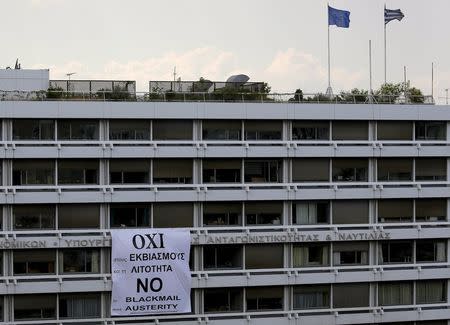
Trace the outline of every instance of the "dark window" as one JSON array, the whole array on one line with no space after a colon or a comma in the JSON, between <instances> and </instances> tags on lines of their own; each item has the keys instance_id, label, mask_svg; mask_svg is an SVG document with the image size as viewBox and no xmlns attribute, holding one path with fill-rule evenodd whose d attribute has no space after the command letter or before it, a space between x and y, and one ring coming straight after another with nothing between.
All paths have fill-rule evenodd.
<instances>
[{"instance_id":1,"label":"dark window","mask_svg":"<svg viewBox=\"0 0 450 325\"><path fill-rule=\"evenodd\" d=\"M225 226L240 225L241 223L242 205L239 203L205 203L203 207L203 225L215 227L220 226Z\"/></svg>"},{"instance_id":2,"label":"dark window","mask_svg":"<svg viewBox=\"0 0 450 325\"><path fill-rule=\"evenodd\" d=\"M333 220L333 224L361 224L368 223L369 219L369 200L336 200L332 202Z\"/></svg>"},{"instance_id":3,"label":"dark window","mask_svg":"<svg viewBox=\"0 0 450 325\"><path fill-rule=\"evenodd\" d=\"M245 140L282 140L282 121L264 121L245 121Z\"/></svg>"},{"instance_id":4,"label":"dark window","mask_svg":"<svg viewBox=\"0 0 450 325\"><path fill-rule=\"evenodd\" d=\"M330 160L327 158L302 158L292 160L292 178L293 182L329 182L330 176Z\"/></svg>"},{"instance_id":5,"label":"dark window","mask_svg":"<svg viewBox=\"0 0 450 325\"><path fill-rule=\"evenodd\" d=\"M329 244L305 244L303 245L294 245L293 250L293 267L304 267L329 266Z\"/></svg>"},{"instance_id":6,"label":"dark window","mask_svg":"<svg viewBox=\"0 0 450 325\"><path fill-rule=\"evenodd\" d=\"M101 316L101 301L100 294L96 293L89 293L87 294L63 294L59 296L59 317L64 318L71 318L75 319L84 318L92 318Z\"/></svg>"},{"instance_id":7,"label":"dark window","mask_svg":"<svg viewBox=\"0 0 450 325\"><path fill-rule=\"evenodd\" d=\"M329 203L326 201L306 201L304 202L298 202L293 204L293 224L325 224L329 223Z\"/></svg>"},{"instance_id":8,"label":"dark window","mask_svg":"<svg viewBox=\"0 0 450 325\"><path fill-rule=\"evenodd\" d=\"M56 295L43 294L33 295L28 295L15 295L13 299L14 299L14 320L52 319L56 317Z\"/></svg>"},{"instance_id":9,"label":"dark window","mask_svg":"<svg viewBox=\"0 0 450 325\"><path fill-rule=\"evenodd\" d=\"M378 181L412 181L413 160L408 158L383 158L377 160L378 172Z\"/></svg>"},{"instance_id":10,"label":"dark window","mask_svg":"<svg viewBox=\"0 0 450 325\"><path fill-rule=\"evenodd\" d=\"M245 207L246 225L282 225L282 220L283 206L281 202L246 202Z\"/></svg>"},{"instance_id":11,"label":"dark window","mask_svg":"<svg viewBox=\"0 0 450 325\"><path fill-rule=\"evenodd\" d=\"M110 120L109 125L109 140L150 140L150 121L142 120Z\"/></svg>"},{"instance_id":12,"label":"dark window","mask_svg":"<svg viewBox=\"0 0 450 325\"><path fill-rule=\"evenodd\" d=\"M292 128L292 140L329 140L329 121L294 121Z\"/></svg>"},{"instance_id":13,"label":"dark window","mask_svg":"<svg viewBox=\"0 0 450 325\"><path fill-rule=\"evenodd\" d=\"M237 120L227 120L229 121L223 120L218 121L212 120L205 120L202 122L203 132L202 136L203 140L241 140L241 121Z\"/></svg>"},{"instance_id":14,"label":"dark window","mask_svg":"<svg viewBox=\"0 0 450 325\"><path fill-rule=\"evenodd\" d=\"M153 182L160 184L164 183L185 184L192 183L193 161L188 159L155 159L153 162Z\"/></svg>"},{"instance_id":15,"label":"dark window","mask_svg":"<svg viewBox=\"0 0 450 325\"><path fill-rule=\"evenodd\" d=\"M13 140L54 140L55 131L54 120L25 119L21 120L13 120Z\"/></svg>"},{"instance_id":16,"label":"dark window","mask_svg":"<svg viewBox=\"0 0 450 325\"><path fill-rule=\"evenodd\" d=\"M413 122L407 121L377 121L377 139L381 140L394 141L392 140L401 141L409 141L413 140Z\"/></svg>"},{"instance_id":17,"label":"dark window","mask_svg":"<svg viewBox=\"0 0 450 325\"><path fill-rule=\"evenodd\" d=\"M430 304L447 302L447 280L428 280L424 281L416 281L416 304Z\"/></svg>"},{"instance_id":18,"label":"dark window","mask_svg":"<svg viewBox=\"0 0 450 325\"><path fill-rule=\"evenodd\" d=\"M58 120L58 140L99 140L99 122L95 120Z\"/></svg>"},{"instance_id":19,"label":"dark window","mask_svg":"<svg viewBox=\"0 0 450 325\"><path fill-rule=\"evenodd\" d=\"M388 200L378 200L378 221L382 223L407 222L411 222L413 218L413 200L403 199L392 199Z\"/></svg>"},{"instance_id":20,"label":"dark window","mask_svg":"<svg viewBox=\"0 0 450 325\"><path fill-rule=\"evenodd\" d=\"M15 160L13 163L13 185L54 185L54 178L55 166L54 161L48 160Z\"/></svg>"},{"instance_id":21,"label":"dark window","mask_svg":"<svg viewBox=\"0 0 450 325\"><path fill-rule=\"evenodd\" d=\"M100 273L100 249L65 249L61 251L62 258L62 262L60 266L62 273Z\"/></svg>"},{"instance_id":22,"label":"dark window","mask_svg":"<svg viewBox=\"0 0 450 325\"><path fill-rule=\"evenodd\" d=\"M417 121L416 124L415 136L416 140L446 140L446 122L432 121Z\"/></svg>"},{"instance_id":23,"label":"dark window","mask_svg":"<svg viewBox=\"0 0 450 325\"><path fill-rule=\"evenodd\" d=\"M96 204L63 204L58 206L58 229L68 229L91 228L100 228L100 206Z\"/></svg>"},{"instance_id":24,"label":"dark window","mask_svg":"<svg viewBox=\"0 0 450 325\"><path fill-rule=\"evenodd\" d=\"M282 161L276 160L262 161L258 161L246 160L244 165L245 177L245 183L254 183L277 182L282 182Z\"/></svg>"},{"instance_id":25,"label":"dark window","mask_svg":"<svg viewBox=\"0 0 450 325\"><path fill-rule=\"evenodd\" d=\"M336 120L332 122L332 140L368 140L368 121L338 121Z\"/></svg>"},{"instance_id":26,"label":"dark window","mask_svg":"<svg viewBox=\"0 0 450 325\"><path fill-rule=\"evenodd\" d=\"M353 243L339 242L335 242L333 245L333 265L339 266L340 265L364 265L368 264L369 246L367 242L357 242Z\"/></svg>"},{"instance_id":27,"label":"dark window","mask_svg":"<svg viewBox=\"0 0 450 325\"><path fill-rule=\"evenodd\" d=\"M237 183L241 182L241 165L242 165L240 160L234 160L222 159L220 160L203 160L203 183Z\"/></svg>"},{"instance_id":28,"label":"dark window","mask_svg":"<svg viewBox=\"0 0 450 325\"><path fill-rule=\"evenodd\" d=\"M314 285L309 286L294 286L293 291L293 309L309 309L330 308L330 286L326 285Z\"/></svg>"},{"instance_id":29,"label":"dark window","mask_svg":"<svg viewBox=\"0 0 450 325\"><path fill-rule=\"evenodd\" d=\"M55 250L15 250L13 253L13 263L14 275L47 274L55 274Z\"/></svg>"},{"instance_id":30,"label":"dark window","mask_svg":"<svg viewBox=\"0 0 450 325\"><path fill-rule=\"evenodd\" d=\"M367 181L368 177L368 159L333 159L332 162L333 177L333 181L340 182L365 181Z\"/></svg>"},{"instance_id":31,"label":"dark window","mask_svg":"<svg viewBox=\"0 0 450 325\"><path fill-rule=\"evenodd\" d=\"M382 306L395 305L407 305L412 304L413 292L413 282L383 282L378 284L378 305Z\"/></svg>"},{"instance_id":32,"label":"dark window","mask_svg":"<svg viewBox=\"0 0 450 325\"><path fill-rule=\"evenodd\" d=\"M111 205L110 209L111 223L111 227L150 227L150 206L146 205Z\"/></svg>"},{"instance_id":33,"label":"dark window","mask_svg":"<svg viewBox=\"0 0 450 325\"><path fill-rule=\"evenodd\" d=\"M193 203L180 203L155 203L153 206L153 227L158 228L190 227L194 226L193 225Z\"/></svg>"},{"instance_id":34,"label":"dark window","mask_svg":"<svg viewBox=\"0 0 450 325\"><path fill-rule=\"evenodd\" d=\"M217 246L211 245L213 246L204 246L203 253L204 269L238 269L242 267L242 248L234 245L223 245Z\"/></svg>"},{"instance_id":35,"label":"dark window","mask_svg":"<svg viewBox=\"0 0 450 325\"><path fill-rule=\"evenodd\" d=\"M142 184L149 183L150 177L150 161L143 159L135 159L131 160L127 159L118 159L110 161L110 184Z\"/></svg>"},{"instance_id":36,"label":"dark window","mask_svg":"<svg viewBox=\"0 0 450 325\"><path fill-rule=\"evenodd\" d=\"M204 294L204 310L206 313L211 312L238 312L244 310L242 305L243 301L242 289L238 288L221 288L219 289L205 289Z\"/></svg>"},{"instance_id":37,"label":"dark window","mask_svg":"<svg viewBox=\"0 0 450 325\"><path fill-rule=\"evenodd\" d=\"M99 162L96 160L58 160L58 184L98 184L98 174Z\"/></svg>"},{"instance_id":38,"label":"dark window","mask_svg":"<svg viewBox=\"0 0 450 325\"><path fill-rule=\"evenodd\" d=\"M283 246L276 244L252 244L245 246L245 268L248 269L283 268Z\"/></svg>"},{"instance_id":39,"label":"dark window","mask_svg":"<svg viewBox=\"0 0 450 325\"><path fill-rule=\"evenodd\" d=\"M153 140L192 140L193 136L193 125L192 120L153 120Z\"/></svg>"},{"instance_id":40,"label":"dark window","mask_svg":"<svg viewBox=\"0 0 450 325\"><path fill-rule=\"evenodd\" d=\"M381 257L381 264L398 263L411 263L413 259L412 260L413 248L413 243L409 241L391 241L389 242L385 242L381 243L382 256Z\"/></svg>"},{"instance_id":41,"label":"dark window","mask_svg":"<svg viewBox=\"0 0 450 325\"><path fill-rule=\"evenodd\" d=\"M281 310L283 307L283 287L248 287L246 290L246 295L247 311L252 311L275 310Z\"/></svg>"},{"instance_id":42,"label":"dark window","mask_svg":"<svg viewBox=\"0 0 450 325\"><path fill-rule=\"evenodd\" d=\"M369 299L370 291L368 283L348 283L344 284L337 284L333 285L333 308L348 308L365 307L369 306Z\"/></svg>"},{"instance_id":43,"label":"dark window","mask_svg":"<svg viewBox=\"0 0 450 325\"><path fill-rule=\"evenodd\" d=\"M14 227L15 230L21 230L44 229L55 229L55 206L39 205L13 205Z\"/></svg>"},{"instance_id":44,"label":"dark window","mask_svg":"<svg viewBox=\"0 0 450 325\"><path fill-rule=\"evenodd\" d=\"M416 243L416 261L420 263L425 262L446 262L447 258L446 249L446 241L438 240L418 240Z\"/></svg>"},{"instance_id":45,"label":"dark window","mask_svg":"<svg viewBox=\"0 0 450 325\"><path fill-rule=\"evenodd\" d=\"M416 199L416 221L426 222L441 221L445 221L447 217L447 199Z\"/></svg>"},{"instance_id":46,"label":"dark window","mask_svg":"<svg viewBox=\"0 0 450 325\"><path fill-rule=\"evenodd\" d=\"M417 158L415 163L415 171L416 169L415 178L416 181L445 181L447 178L447 158Z\"/></svg>"}]
</instances>

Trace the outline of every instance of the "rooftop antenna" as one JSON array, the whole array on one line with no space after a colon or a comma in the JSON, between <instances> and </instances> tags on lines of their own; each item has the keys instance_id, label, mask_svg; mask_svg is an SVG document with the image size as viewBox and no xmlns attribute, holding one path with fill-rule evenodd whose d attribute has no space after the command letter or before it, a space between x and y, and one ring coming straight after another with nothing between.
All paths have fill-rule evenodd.
<instances>
[{"instance_id":1,"label":"rooftop antenna","mask_svg":"<svg viewBox=\"0 0 450 325\"><path fill-rule=\"evenodd\" d=\"M15 69L21 69L21 63L20 65L19 60L17 57L15 64Z\"/></svg>"},{"instance_id":2,"label":"rooftop antenna","mask_svg":"<svg viewBox=\"0 0 450 325\"><path fill-rule=\"evenodd\" d=\"M173 73L173 79L175 83L176 81L176 74L177 76L176 70L176 66L174 66Z\"/></svg>"},{"instance_id":3,"label":"rooftop antenna","mask_svg":"<svg viewBox=\"0 0 450 325\"><path fill-rule=\"evenodd\" d=\"M70 72L72 73L68 73L67 72L66 77L67 75L69 82L71 78L71 76L76 74L76 72Z\"/></svg>"}]
</instances>

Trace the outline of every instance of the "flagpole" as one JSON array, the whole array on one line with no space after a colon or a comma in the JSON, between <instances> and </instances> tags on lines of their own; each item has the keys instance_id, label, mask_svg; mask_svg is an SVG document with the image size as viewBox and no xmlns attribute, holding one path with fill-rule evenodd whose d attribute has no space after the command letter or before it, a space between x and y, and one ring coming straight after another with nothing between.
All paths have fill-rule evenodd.
<instances>
[{"instance_id":1,"label":"flagpole","mask_svg":"<svg viewBox=\"0 0 450 325\"><path fill-rule=\"evenodd\" d=\"M384 6L383 18L384 28L384 84L388 83L387 82L387 56L386 43L387 45L386 38L386 24L385 17L386 3Z\"/></svg>"},{"instance_id":2,"label":"flagpole","mask_svg":"<svg viewBox=\"0 0 450 325\"><path fill-rule=\"evenodd\" d=\"M328 40L327 44L328 56L328 87L325 94L331 97L332 96L331 79L331 61L330 56L331 58L330 49L330 27L329 20L327 22L327 32ZM327 5L328 19L329 19L329 2Z\"/></svg>"}]
</instances>

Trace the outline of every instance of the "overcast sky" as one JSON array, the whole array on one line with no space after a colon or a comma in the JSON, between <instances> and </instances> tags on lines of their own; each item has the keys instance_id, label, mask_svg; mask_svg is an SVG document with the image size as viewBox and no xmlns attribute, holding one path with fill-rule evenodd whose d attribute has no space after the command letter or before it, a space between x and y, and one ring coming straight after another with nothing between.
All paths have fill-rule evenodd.
<instances>
[{"instance_id":1,"label":"overcast sky","mask_svg":"<svg viewBox=\"0 0 450 325\"><path fill-rule=\"evenodd\" d=\"M297 87L307 92L325 91L327 84L327 1L319 0L126 0L2 0L2 46L0 67L13 66L15 59L19 56L23 68L49 67L51 79L64 78L67 72L76 72L75 79L103 78L137 80L138 90L147 91L149 80L171 80L174 65L183 80L196 80L200 77L216 80L223 80L233 73L246 73L255 81L267 81L274 91L293 92ZM431 93L431 61L436 63L435 93L444 97L444 89L450 86L450 39L449 0L386 0L387 7L391 9L400 8L406 16L402 22L394 21L388 24L388 81L398 82L403 80L403 66L407 66L409 79L427 94ZM372 39L374 87L378 87L383 80L383 8L385 0L330 0L330 6L351 11L350 29L331 27L332 85L335 92L355 87L368 88L368 40Z\"/></svg>"}]
</instances>

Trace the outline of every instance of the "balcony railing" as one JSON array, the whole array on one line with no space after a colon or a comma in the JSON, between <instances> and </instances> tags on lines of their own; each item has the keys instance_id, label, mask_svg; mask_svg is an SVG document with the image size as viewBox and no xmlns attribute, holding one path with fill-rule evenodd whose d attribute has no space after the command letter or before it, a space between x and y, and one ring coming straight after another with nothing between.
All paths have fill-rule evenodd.
<instances>
[{"instance_id":1,"label":"balcony railing","mask_svg":"<svg viewBox=\"0 0 450 325\"><path fill-rule=\"evenodd\" d=\"M433 97L429 96L418 96L408 95L404 96L390 95L356 95L349 93L329 96L321 93L311 93L300 96L295 93L269 93L247 92L225 93L191 92L139 92L115 90L105 90L101 89L94 92L88 90L84 91L77 91L54 89L50 89L47 91L33 91L29 92L19 91L0 91L0 101L106 101L129 102L205 102L228 103L281 103L304 104L394 104L402 105L406 104L429 105L435 105Z\"/></svg>"}]
</instances>

